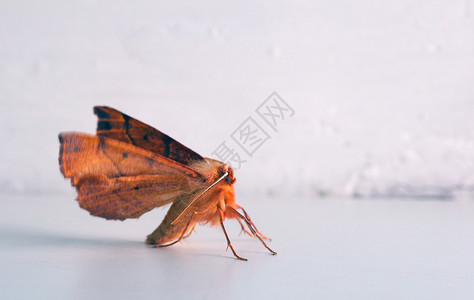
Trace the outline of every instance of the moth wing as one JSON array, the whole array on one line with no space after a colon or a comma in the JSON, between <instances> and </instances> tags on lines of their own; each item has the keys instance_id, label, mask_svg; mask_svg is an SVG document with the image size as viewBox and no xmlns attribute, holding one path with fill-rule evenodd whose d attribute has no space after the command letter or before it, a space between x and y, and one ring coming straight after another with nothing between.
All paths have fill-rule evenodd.
<instances>
[{"instance_id":1,"label":"moth wing","mask_svg":"<svg viewBox=\"0 0 474 300\"><path fill-rule=\"evenodd\" d=\"M182 195L202 187L202 176L194 170L184 165L141 148L117 140L80 133L63 133L59 135L60 145L59 164L63 176L71 179L71 184L77 188L80 205L94 215L112 219L136 218L155 207L162 206L175 200Z\"/></svg>"},{"instance_id":2,"label":"moth wing","mask_svg":"<svg viewBox=\"0 0 474 300\"><path fill-rule=\"evenodd\" d=\"M74 187L81 178L90 175L103 175L110 178L135 175L151 174L170 175L180 175L187 178L194 179L201 177L199 173L189 167L154 153L127 143L105 137L92 135L81 133L68 132L59 134L60 148L59 163L62 174L67 178L71 178Z\"/></svg>"},{"instance_id":3,"label":"moth wing","mask_svg":"<svg viewBox=\"0 0 474 300\"><path fill-rule=\"evenodd\" d=\"M77 200L82 208L90 212L91 215L102 217L107 219L122 220L129 218L138 218L143 214L153 209L173 202L180 198L185 197L190 191L190 186L186 179L181 176L159 175L139 175L114 178L108 178L105 176L89 176L79 181L76 187L78 192Z\"/></svg>"},{"instance_id":4,"label":"moth wing","mask_svg":"<svg viewBox=\"0 0 474 300\"><path fill-rule=\"evenodd\" d=\"M109 107L103 106L95 106L94 113L98 116L97 135L114 139L137 146L188 166L192 162L203 160L205 159L195 152L175 140L169 136L152 127L129 116L119 111Z\"/></svg>"}]
</instances>

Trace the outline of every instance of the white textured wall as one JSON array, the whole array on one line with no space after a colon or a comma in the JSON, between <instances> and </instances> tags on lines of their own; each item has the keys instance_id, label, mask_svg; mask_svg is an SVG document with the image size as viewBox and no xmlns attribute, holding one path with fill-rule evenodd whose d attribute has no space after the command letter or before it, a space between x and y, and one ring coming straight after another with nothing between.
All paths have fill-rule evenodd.
<instances>
[{"instance_id":1,"label":"white textured wall","mask_svg":"<svg viewBox=\"0 0 474 300\"><path fill-rule=\"evenodd\" d=\"M271 137L237 173L239 193L289 193L299 195L349 194L354 195L409 195L445 197L467 193L472 195L474 182L474 1L363 1L323 1L253 2L191 1L179 4L162 1L88 1L74 2L54 1L1 1L0 6L0 167L0 192L20 192L33 193L69 191L68 183L59 175L57 163L57 132L69 130L93 132L96 128L91 106L99 104L113 106L162 130L206 157L239 126L272 91L277 91L295 111L295 115L281 123L277 132L271 132Z\"/></svg>"}]
</instances>

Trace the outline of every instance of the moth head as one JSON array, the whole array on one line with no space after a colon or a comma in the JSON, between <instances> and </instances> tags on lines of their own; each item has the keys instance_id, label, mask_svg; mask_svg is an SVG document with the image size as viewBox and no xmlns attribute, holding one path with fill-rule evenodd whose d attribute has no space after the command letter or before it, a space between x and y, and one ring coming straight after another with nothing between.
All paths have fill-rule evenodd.
<instances>
[{"instance_id":1,"label":"moth head","mask_svg":"<svg viewBox=\"0 0 474 300\"><path fill-rule=\"evenodd\" d=\"M236 180L235 176L234 178L234 173L232 168L228 165L224 165L223 175L224 174L227 172L229 174L225 177L225 181L228 183L226 184L232 185Z\"/></svg>"},{"instance_id":2,"label":"moth head","mask_svg":"<svg viewBox=\"0 0 474 300\"><path fill-rule=\"evenodd\" d=\"M232 168L228 165L220 161L210 158L206 158L205 162L197 162L190 167L202 174L209 174L205 176L205 177L212 181L216 181L228 184L228 185L232 185L236 180L234 176L234 172Z\"/></svg>"}]
</instances>

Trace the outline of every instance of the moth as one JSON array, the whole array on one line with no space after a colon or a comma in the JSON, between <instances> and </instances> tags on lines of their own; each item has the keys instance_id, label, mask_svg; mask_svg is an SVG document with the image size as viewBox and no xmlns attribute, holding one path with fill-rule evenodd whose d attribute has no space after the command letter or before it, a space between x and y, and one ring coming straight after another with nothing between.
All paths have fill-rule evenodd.
<instances>
[{"instance_id":1,"label":"moth","mask_svg":"<svg viewBox=\"0 0 474 300\"><path fill-rule=\"evenodd\" d=\"M264 240L269 238L261 234L244 209L235 202L234 187L235 178L232 168L223 162L203 157L160 131L110 107L96 106L94 112L98 118L96 135L74 132L64 132L59 134L59 162L60 170L64 177L70 179L78 194L77 199L81 208L89 211L91 215L111 220L122 220L139 217L143 214L157 207L172 204L161 224L146 239L146 243L154 247L166 247L178 243L190 235L198 224L220 225L227 241L227 246L238 260L247 260L237 254L224 227L224 219L236 219L240 224L242 231L259 240L273 255L278 254L268 247Z\"/></svg>"}]
</instances>

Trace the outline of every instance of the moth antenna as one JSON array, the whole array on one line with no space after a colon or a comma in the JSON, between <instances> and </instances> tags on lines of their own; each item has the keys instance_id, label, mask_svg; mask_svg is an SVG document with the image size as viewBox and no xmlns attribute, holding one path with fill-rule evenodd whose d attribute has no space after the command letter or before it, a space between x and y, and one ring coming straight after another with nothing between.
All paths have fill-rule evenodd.
<instances>
[{"instance_id":1,"label":"moth antenna","mask_svg":"<svg viewBox=\"0 0 474 300\"><path fill-rule=\"evenodd\" d=\"M207 188L196 197L191 202L178 216L171 224L172 225L177 220L187 211L189 207L191 207L194 202L196 201L203 195L219 182L225 178L228 174L228 172L225 172L221 177Z\"/></svg>"}]
</instances>

